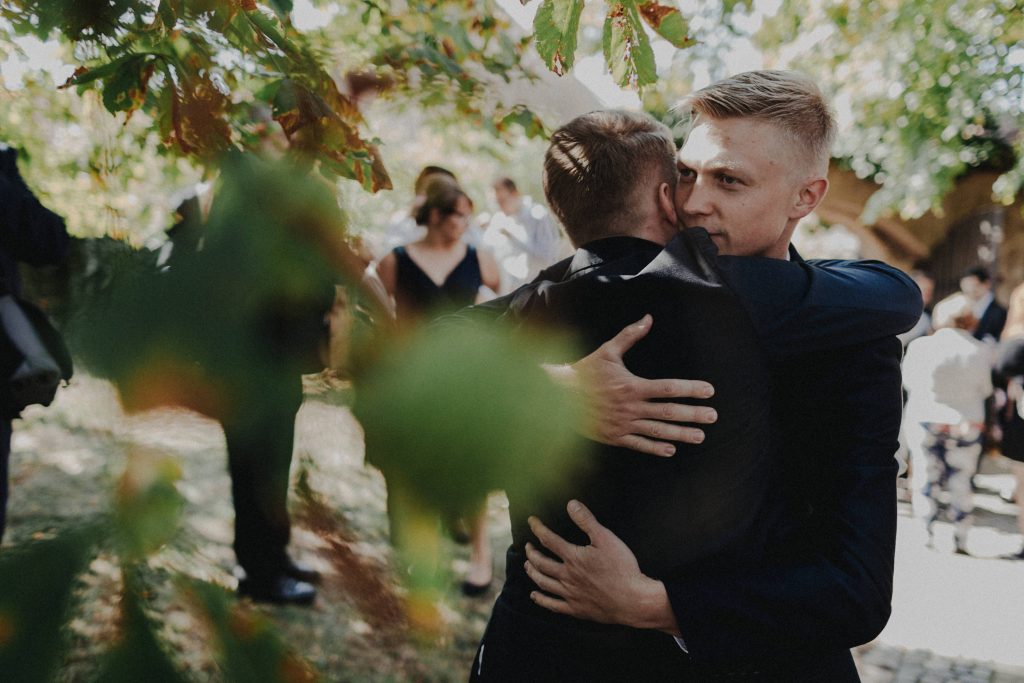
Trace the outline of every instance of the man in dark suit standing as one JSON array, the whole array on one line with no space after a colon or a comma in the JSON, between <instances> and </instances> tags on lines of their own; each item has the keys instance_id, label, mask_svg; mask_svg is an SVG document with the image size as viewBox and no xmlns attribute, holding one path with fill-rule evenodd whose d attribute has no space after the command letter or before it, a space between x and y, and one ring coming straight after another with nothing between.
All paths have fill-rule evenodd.
<instances>
[{"instance_id":1,"label":"man in dark suit standing","mask_svg":"<svg viewBox=\"0 0 1024 683\"><path fill-rule=\"evenodd\" d=\"M659 520L656 508L646 522L654 535L677 536L678 547L652 554L642 529L630 526L607 500L587 489L609 526L603 526L575 500L568 506L570 520L548 519L567 541L533 518L529 527L558 560L526 545L528 582L518 580L516 510L507 586L473 664L479 680L526 680L546 673L581 671L579 643L603 637L607 645L582 649L607 664L599 678L613 680L632 660L616 644L627 638L646 664L667 675L687 677L768 675L839 680L856 678L848 648L878 634L888 617L895 535L895 446L900 414L899 343L894 339L845 337L850 347L820 345L809 333L823 321L814 314L848 305L855 309L871 297L840 299L810 267L773 259L718 259L721 275L747 308L769 361L774 406L781 407L782 449L767 497L760 501L754 489L734 503L756 511L760 522L729 538L741 545L706 562L697 545L711 541L667 506ZM749 75L738 96L756 107L766 89L775 89L774 104L787 103L788 123L817 114L818 144L776 144L776 123L740 117L710 131L706 120L696 124L692 162L684 155L676 206L661 211L688 226L706 226L711 234L689 230L639 272L634 282L650 274L708 282L709 272L678 253L679 239L691 246L710 239L710 254L785 256L791 230L820 200L828 183L823 178L832 121L814 85L791 75L768 72ZM606 404L627 403L627 420L611 420L595 438L635 451L667 456L685 441L698 442L696 430L663 420L700 421L680 405L633 403L617 389L636 386L635 395L686 395L690 384L635 378L622 365L622 352L652 328L648 317L577 364L610 390L598 398ZM585 291L588 267L598 272L623 256L622 236L589 245L561 272L548 271L551 282L513 296L513 309L537 300L559 311L559 298ZM620 627L619 631L572 625L588 635L566 638L550 626L518 630L512 627L525 611L514 593L530 586L535 605L568 617ZM576 165L582 194L596 165L579 142L555 136L551 148ZM784 267L807 268L811 280L794 300ZM903 328L909 328L920 313L920 296L908 281ZM722 433L709 431L709 443L748 426L723 414ZM722 345L719 361L730 362L733 340L741 349L745 338L735 331ZM819 455L820 443L842 442L844 452L834 459ZM779 334L804 314L806 336ZM509 668L509 660L542 660L540 669ZM685 557L689 558L669 570L655 567L667 555ZM670 328L680 325L667 310L654 315ZM572 234L571 223L553 200L552 207ZM658 631L682 637L678 644L656 635ZM712 320L697 314L690 322L698 327ZM694 458L684 447L676 458ZM718 394L723 401L735 401L735 395ZM548 640L562 643L549 653ZM806 390L823 379L821 390ZM575 521L592 542L572 527ZM675 314L687 316L685 304Z\"/></svg>"},{"instance_id":2,"label":"man in dark suit standing","mask_svg":"<svg viewBox=\"0 0 1024 683\"><path fill-rule=\"evenodd\" d=\"M967 296L973 304L973 313L978 322L973 334L976 339L992 343L997 342L1007 319L1007 310L994 299L992 276L985 267L978 265L967 269L960 281L961 292Z\"/></svg>"},{"instance_id":3,"label":"man in dark suit standing","mask_svg":"<svg viewBox=\"0 0 1024 683\"><path fill-rule=\"evenodd\" d=\"M572 543L532 518L530 529L555 558L528 547L526 573L541 588L530 593L536 605L568 617L677 635L693 674L809 680L857 680L849 649L874 637L886 623L890 609L895 533L895 453L901 408L898 340L890 336L830 349L792 348L769 362L780 449L769 501L785 512L772 520L770 552L763 562L727 567L696 567L661 580L643 574L631 549L576 500L568 504L569 517L590 539ZM799 218L810 212L825 194L829 145L835 123L815 84L784 72L751 72L714 84L688 97L683 104L691 119L691 131L679 156L681 180L674 200L682 227L705 227L725 263L733 256L759 256L765 268L737 269L731 283L753 310L772 302L774 286L768 270L776 259L800 260L788 243ZM691 384L636 378L622 363L622 354L652 329L649 320L628 329L565 372L590 375L595 402L605 407L606 420L593 436L606 443L666 456L676 449L665 441L691 441L693 428L665 421L694 419L669 415L664 403L644 399L688 395ZM835 306L844 302L815 299L813 286L802 307ZM486 670L486 638L475 665Z\"/></svg>"}]
</instances>

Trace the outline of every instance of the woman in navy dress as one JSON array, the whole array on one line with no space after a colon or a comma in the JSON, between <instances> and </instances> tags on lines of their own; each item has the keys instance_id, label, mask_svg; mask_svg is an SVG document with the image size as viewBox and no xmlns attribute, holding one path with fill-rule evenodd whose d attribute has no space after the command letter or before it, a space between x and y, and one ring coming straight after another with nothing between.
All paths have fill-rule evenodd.
<instances>
[{"instance_id":1,"label":"woman in navy dress","mask_svg":"<svg viewBox=\"0 0 1024 683\"><path fill-rule=\"evenodd\" d=\"M395 301L397 321L401 324L414 324L492 297L499 287L499 271L497 263L490 254L478 251L462 239L471 219L473 206L470 199L454 180L446 176L437 176L426 185L423 202L413 211L416 222L426 228L426 235L419 240L392 250L378 263L377 272L385 288ZM461 588L468 595L480 595L486 591L492 580L492 556L486 532L486 506L482 503L479 511L469 522L471 552L469 569Z\"/></svg>"}]
</instances>

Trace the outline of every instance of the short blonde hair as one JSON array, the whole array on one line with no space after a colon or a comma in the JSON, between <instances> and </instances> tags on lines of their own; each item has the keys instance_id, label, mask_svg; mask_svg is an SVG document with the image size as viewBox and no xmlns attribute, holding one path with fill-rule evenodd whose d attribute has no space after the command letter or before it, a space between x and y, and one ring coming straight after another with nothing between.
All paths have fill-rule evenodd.
<instances>
[{"instance_id":1,"label":"short blonde hair","mask_svg":"<svg viewBox=\"0 0 1024 683\"><path fill-rule=\"evenodd\" d=\"M677 105L676 110L692 127L701 116L715 119L750 118L770 123L789 136L810 163L814 164L816 171L824 174L827 170L836 130L834 115L819 88L810 78L796 72L779 70L760 70L745 72L709 85L683 98Z\"/></svg>"}]
</instances>

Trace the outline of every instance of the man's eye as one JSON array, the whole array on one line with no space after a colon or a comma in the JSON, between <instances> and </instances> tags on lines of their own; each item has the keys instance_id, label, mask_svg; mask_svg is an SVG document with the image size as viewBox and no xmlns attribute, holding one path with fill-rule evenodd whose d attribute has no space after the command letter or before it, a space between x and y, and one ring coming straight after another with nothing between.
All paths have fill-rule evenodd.
<instances>
[{"instance_id":1,"label":"man's eye","mask_svg":"<svg viewBox=\"0 0 1024 683\"><path fill-rule=\"evenodd\" d=\"M726 185L734 185L740 183L739 179L729 175L725 174L721 174L720 177L721 182Z\"/></svg>"},{"instance_id":2,"label":"man's eye","mask_svg":"<svg viewBox=\"0 0 1024 683\"><path fill-rule=\"evenodd\" d=\"M688 168L680 167L679 169L680 177L684 179L692 179L695 175L694 171Z\"/></svg>"}]
</instances>

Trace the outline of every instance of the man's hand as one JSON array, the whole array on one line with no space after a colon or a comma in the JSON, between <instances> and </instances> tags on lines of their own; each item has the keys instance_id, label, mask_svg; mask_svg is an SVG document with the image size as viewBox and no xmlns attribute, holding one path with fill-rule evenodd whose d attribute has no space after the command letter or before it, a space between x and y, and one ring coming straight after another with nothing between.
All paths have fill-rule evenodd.
<instances>
[{"instance_id":1,"label":"man's hand","mask_svg":"<svg viewBox=\"0 0 1024 683\"><path fill-rule=\"evenodd\" d=\"M623 329L619 334L573 365L547 366L548 373L554 380L582 393L588 414L588 427L583 436L599 442L627 448L648 454L667 457L675 454L675 447L666 441L701 443L705 437L702 430L675 423L711 424L717 420L717 412L711 407L684 405L672 402L655 402L650 399L683 398L709 398L715 391L707 382L679 379L645 379L632 374L623 363L623 355L650 331L653 321L651 315L645 315L640 321Z\"/></svg>"},{"instance_id":2,"label":"man's hand","mask_svg":"<svg viewBox=\"0 0 1024 683\"><path fill-rule=\"evenodd\" d=\"M567 507L570 517L589 537L591 545L578 547L566 541L533 516L529 520L531 529L544 546L562 561L551 559L528 543L526 549L528 559L525 565L526 573L545 592L534 591L531 596L535 603L551 611L601 623L612 623L641 628L662 630L678 636L678 629L663 583L647 577L640 571L635 555L617 536L601 525L589 510L579 501L570 501Z\"/></svg>"}]
</instances>

